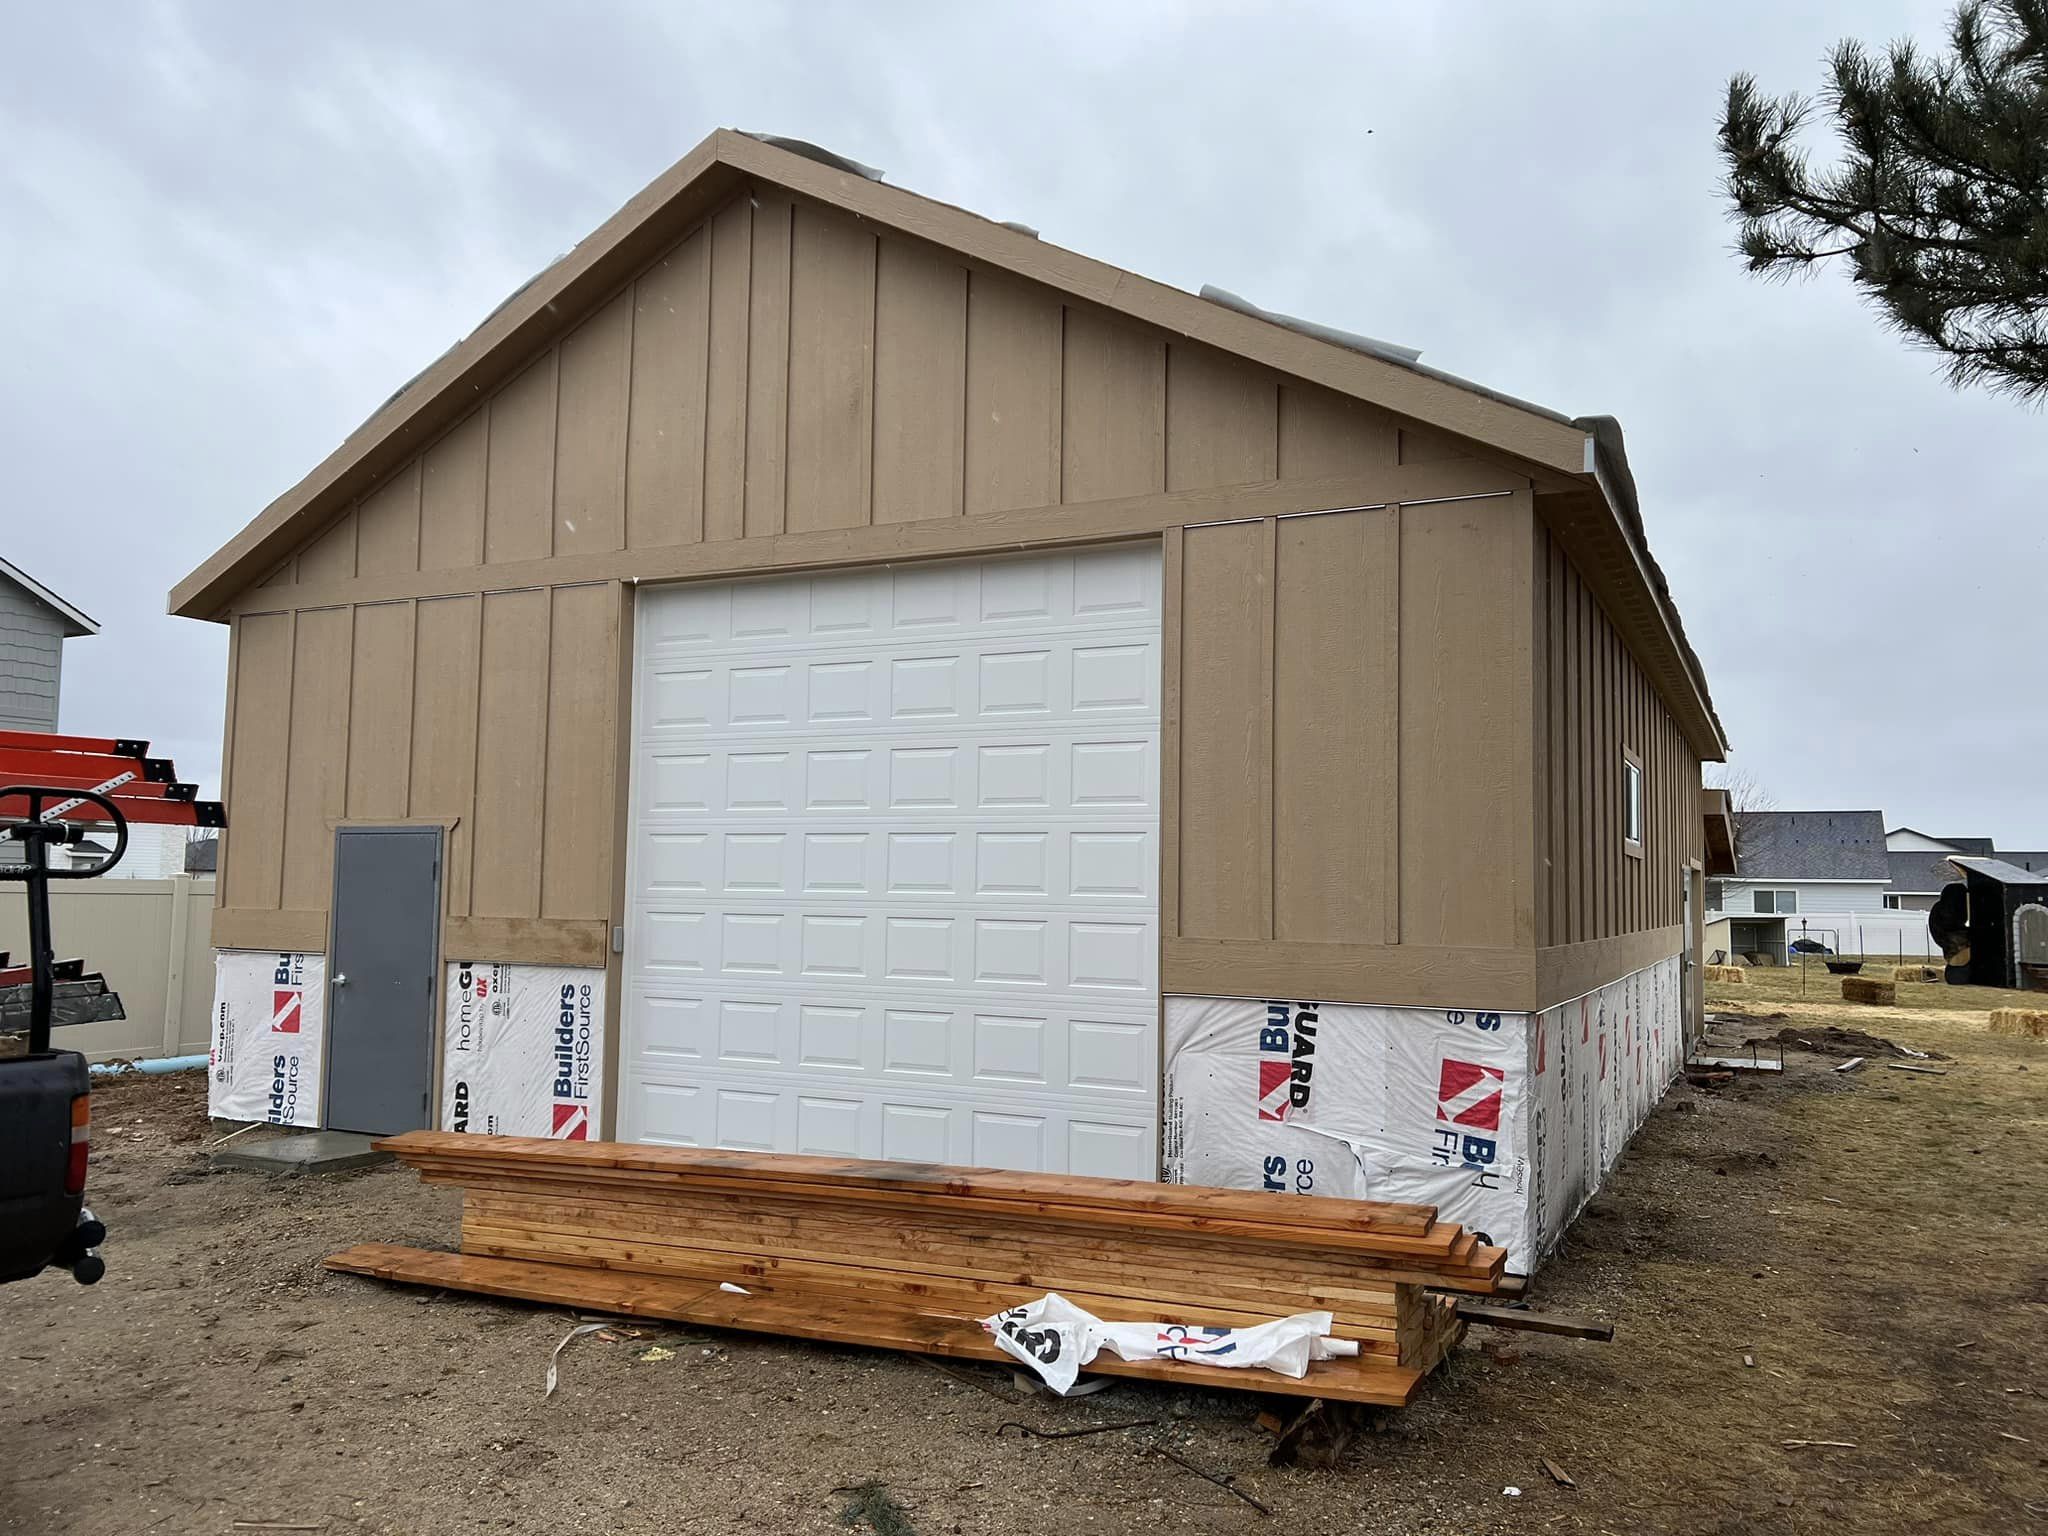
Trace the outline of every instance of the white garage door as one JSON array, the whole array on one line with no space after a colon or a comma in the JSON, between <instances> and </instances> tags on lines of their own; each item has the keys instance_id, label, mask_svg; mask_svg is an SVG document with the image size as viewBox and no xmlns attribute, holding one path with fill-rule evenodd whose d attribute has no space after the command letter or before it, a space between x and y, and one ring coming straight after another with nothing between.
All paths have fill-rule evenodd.
<instances>
[{"instance_id":1,"label":"white garage door","mask_svg":"<svg viewBox=\"0 0 2048 1536\"><path fill-rule=\"evenodd\" d=\"M1153 545L643 590L639 596L621 1135L641 1141L1155 1177L1158 1067L1157 930L1160 559Z\"/></svg>"}]
</instances>

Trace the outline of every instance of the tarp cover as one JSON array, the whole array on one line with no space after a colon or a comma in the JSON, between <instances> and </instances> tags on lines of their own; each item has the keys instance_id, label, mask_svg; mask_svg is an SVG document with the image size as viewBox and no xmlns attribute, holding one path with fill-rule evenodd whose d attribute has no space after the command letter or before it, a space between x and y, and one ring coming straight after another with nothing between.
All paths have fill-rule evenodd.
<instances>
[{"instance_id":1,"label":"tarp cover","mask_svg":"<svg viewBox=\"0 0 2048 1536\"><path fill-rule=\"evenodd\" d=\"M217 950L209 1077L209 1114L217 1118L315 1128L320 1125L325 993L325 956L317 953L265 953Z\"/></svg>"},{"instance_id":2,"label":"tarp cover","mask_svg":"<svg viewBox=\"0 0 2048 1536\"><path fill-rule=\"evenodd\" d=\"M605 973L602 969L459 962L447 966L441 1121L447 1131L591 1140L600 1136L604 1049Z\"/></svg>"}]
</instances>

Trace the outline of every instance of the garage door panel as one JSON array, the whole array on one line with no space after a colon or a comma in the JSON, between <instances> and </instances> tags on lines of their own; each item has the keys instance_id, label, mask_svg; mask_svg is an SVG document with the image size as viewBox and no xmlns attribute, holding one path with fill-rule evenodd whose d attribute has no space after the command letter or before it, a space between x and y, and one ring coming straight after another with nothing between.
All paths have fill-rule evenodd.
<instances>
[{"instance_id":1,"label":"garage door panel","mask_svg":"<svg viewBox=\"0 0 2048 1536\"><path fill-rule=\"evenodd\" d=\"M635 1013L649 1022L636 1036L630 1067L650 1080L714 1068L765 1069L750 1074L761 1079L788 1072L802 1082L864 1078L876 1083L950 1082L999 1089L1018 1084L1042 1102L1101 1103L1141 1101L1152 1093L1152 1011L1018 998L903 998L884 992L827 1002L743 988L675 993L647 984L632 991Z\"/></svg>"},{"instance_id":2,"label":"garage door panel","mask_svg":"<svg viewBox=\"0 0 2048 1536\"><path fill-rule=\"evenodd\" d=\"M710 908L665 908L641 912L632 927L637 970L646 977L683 976L842 989L889 988L911 997L940 992L1007 995L1080 994L1130 1000L1156 994L1156 942L1150 917L1095 916L1049 909L999 915L935 906L907 908L891 902L889 911L876 914L838 905L800 910L728 899Z\"/></svg>"},{"instance_id":3,"label":"garage door panel","mask_svg":"<svg viewBox=\"0 0 2048 1536\"><path fill-rule=\"evenodd\" d=\"M974 829L909 821L877 826L839 821L809 828L774 822L716 823L701 821L651 825L642 833L635 900L645 911L695 909L714 897L723 905L765 903L804 911L827 912L856 901L957 902L969 910L1029 908L1087 913L1150 909L1156 885L1157 837L1148 827L1080 822L983 823Z\"/></svg>"},{"instance_id":4,"label":"garage door panel","mask_svg":"<svg viewBox=\"0 0 2048 1536\"><path fill-rule=\"evenodd\" d=\"M1156 546L641 592L622 1081L622 1134L640 1139L1153 1177L1156 1172L1159 565Z\"/></svg>"},{"instance_id":5,"label":"garage door panel","mask_svg":"<svg viewBox=\"0 0 2048 1536\"><path fill-rule=\"evenodd\" d=\"M833 1092L829 1085L711 1071L685 1081L641 1080L627 1093L626 1114L644 1123L634 1139L673 1145L696 1145L1055 1171L1082 1165L1110 1177L1149 1178L1154 1174L1150 1128L1067 1104L1030 1102L1011 1094L991 1095L946 1085L941 1091Z\"/></svg>"},{"instance_id":6,"label":"garage door panel","mask_svg":"<svg viewBox=\"0 0 2048 1536\"><path fill-rule=\"evenodd\" d=\"M745 661L708 662L702 647L664 647L645 660L639 732L646 743L684 735L754 740L884 722L917 730L967 726L1016 729L1016 723L1156 714L1159 682L1157 632L1133 627L1095 632L1084 645L1055 634L977 640L938 639L878 657L876 642L845 642L783 657L750 651Z\"/></svg>"},{"instance_id":7,"label":"garage door panel","mask_svg":"<svg viewBox=\"0 0 2048 1536\"><path fill-rule=\"evenodd\" d=\"M1072 731L976 738L958 731L937 735L898 734L885 744L849 745L845 738L811 737L783 742L750 741L744 748L715 742L643 747L637 757L643 769L635 788L638 825L651 829L667 819L683 824L783 816L812 824L823 818L896 816L958 821L964 811L976 812L976 822L994 817L1031 819L1122 818L1141 828L1157 823L1157 738L1139 731Z\"/></svg>"}]
</instances>

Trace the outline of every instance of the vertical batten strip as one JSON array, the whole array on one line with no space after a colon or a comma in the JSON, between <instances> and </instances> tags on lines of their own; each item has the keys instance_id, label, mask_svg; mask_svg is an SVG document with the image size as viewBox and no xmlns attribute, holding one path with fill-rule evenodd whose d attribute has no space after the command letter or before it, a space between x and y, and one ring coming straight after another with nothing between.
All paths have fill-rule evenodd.
<instances>
[{"instance_id":1,"label":"vertical batten strip","mask_svg":"<svg viewBox=\"0 0 2048 1536\"><path fill-rule=\"evenodd\" d=\"M1166 530L1162 540L1162 652L1163 663L1161 741L1160 940L1180 937L1180 885L1182 825L1181 744L1184 681L1183 630L1184 531L1178 527Z\"/></svg>"}]
</instances>

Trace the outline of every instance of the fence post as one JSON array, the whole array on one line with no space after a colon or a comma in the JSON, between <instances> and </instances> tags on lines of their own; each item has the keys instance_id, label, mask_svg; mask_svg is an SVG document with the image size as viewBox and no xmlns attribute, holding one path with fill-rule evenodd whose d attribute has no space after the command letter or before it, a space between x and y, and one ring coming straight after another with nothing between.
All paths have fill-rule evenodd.
<instances>
[{"instance_id":1,"label":"fence post","mask_svg":"<svg viewBox=\"0 0 2048 1536\"><path fill-rule=\"evenodd\" d=\"M162 1054L166 1057L177 1055L181 1043L189 915L194 882L190 875L181 873L170 877L169 947L165 991L165 1013L163 1025Z\"/></svg>"}]
</instances>

